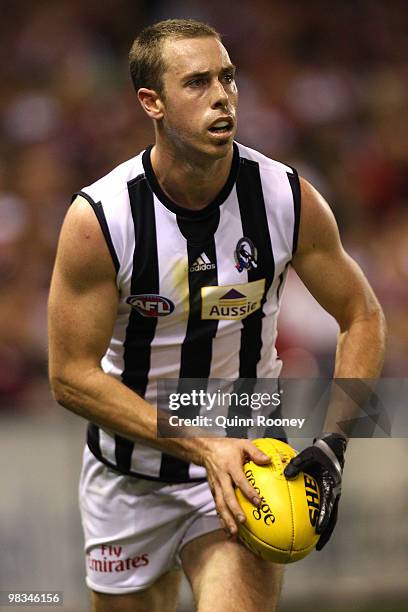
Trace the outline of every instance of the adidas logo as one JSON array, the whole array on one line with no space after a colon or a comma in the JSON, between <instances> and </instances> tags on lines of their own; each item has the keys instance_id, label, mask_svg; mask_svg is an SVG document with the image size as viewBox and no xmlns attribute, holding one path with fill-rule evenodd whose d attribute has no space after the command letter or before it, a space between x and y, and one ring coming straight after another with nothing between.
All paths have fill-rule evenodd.
<instances>
[{"instance_id":1,"label":"adidas logo","mask_svg":"<svg viewBox=\"0 0 408 612\"><path fill-rule=\"evenodd\" d=\"M196 260L192 266L190 268L190 272L195 272L214 269L216 268L215 264L211 262L207 255L206 255L204 251Z\"/></svg>"}]
</instances>

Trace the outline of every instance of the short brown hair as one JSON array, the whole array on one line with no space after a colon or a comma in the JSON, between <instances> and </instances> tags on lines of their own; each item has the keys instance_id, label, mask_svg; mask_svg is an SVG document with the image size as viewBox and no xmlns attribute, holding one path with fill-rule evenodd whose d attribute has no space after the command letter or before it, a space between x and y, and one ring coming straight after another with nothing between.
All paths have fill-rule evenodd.
<instances>
[{"instance_id":1,"label":"short brown hair","mask_svg":"<svg viewBox=\"0 0 408 612\"><path fill-rule=\"evenodd\" d=\"M142 87L153 89L161 95L164 93L162 77L166 67L162 57L162 43L169 38L191 38L212 36L221 41L221 35L208 24L191 19L169 19L154 24L143 29L133 43L129 55L129 62L132 81L136 91Z\"/></svg>"}]
</instances>

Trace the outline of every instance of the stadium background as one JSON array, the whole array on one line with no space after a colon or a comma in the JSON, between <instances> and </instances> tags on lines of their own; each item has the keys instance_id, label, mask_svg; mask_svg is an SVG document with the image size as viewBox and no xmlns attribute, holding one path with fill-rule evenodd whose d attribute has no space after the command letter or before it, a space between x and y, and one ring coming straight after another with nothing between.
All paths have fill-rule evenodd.
<instances>
[{"instance_id":1,"label":"stadium background","mask_svg":"<svg viewBox=\"0 0 408 612\"><path fill-rule=\"evenodd\" d=\"M2 0L0 80L0 468L0 589L64 589L66 612L86 610L87 593L83 583L82 543L76 492L85 424L52 403L46 379L46 299L59 228L72 193L152 142L152 129L140 111L127 74L127 52L138 29L160 18L191 17L207 20L222 33L233 60L239 67L240 113L239 141L294 166L319 188L333 206L346 247L361 264L385 308L390 334L384 376L406 377L408 345L408 124L406 119L408 80L408 13L404 1L271 2L267 0L208 2L197 1L77 0ZM404 611L407 607L408 488L406 440L352 440L349 449L340 524L329 548L288 569L280 611ZM324 376L331 371L336 327L292 275L289 282L280 323L279 346L287 376ZM180 610L191 611L187 589Z\"/></svg>"}]
</instances>

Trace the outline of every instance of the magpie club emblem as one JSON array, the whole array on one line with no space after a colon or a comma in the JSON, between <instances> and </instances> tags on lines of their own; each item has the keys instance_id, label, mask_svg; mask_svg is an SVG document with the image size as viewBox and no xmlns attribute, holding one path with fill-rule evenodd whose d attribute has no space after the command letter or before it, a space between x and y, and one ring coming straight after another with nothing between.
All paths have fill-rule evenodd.
<instances>
[{"instance_id":1,"label":"magpie club emblem","mask_svg":"<svg viewBox=\"0 0 408 612\"><path fill-rule=\"evenodd\" d=\"M253 268L257 268L257 250L253 243L250 239L246 237L242 237L238 242L236 246L234 254L236 265L238 272L241 272L245 269L249 270Z\"/></svg>"}]
</instances>

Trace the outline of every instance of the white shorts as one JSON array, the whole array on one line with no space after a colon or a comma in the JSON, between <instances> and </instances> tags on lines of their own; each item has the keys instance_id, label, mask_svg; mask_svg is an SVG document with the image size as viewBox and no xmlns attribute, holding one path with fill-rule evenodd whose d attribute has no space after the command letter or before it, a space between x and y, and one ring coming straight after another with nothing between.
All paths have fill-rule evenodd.
<instances>
[{"instance_id":1,"label":"white shorts","mask_svg":"<svg viewBox=\"0 0 408 612\"><path fill-rule=\"evenodd\" d=\"M179 553L185 544L196 537L221 528L215 509L215 504L207 482L172 484L144 480L121 475L98 461L86 447L84 452L83 465L79 487L80 507L85 540L86 568L86 583L90 589L103 593L120 594L146 589L167 571L180 568Z\"/></svg>"}]
</instances>

